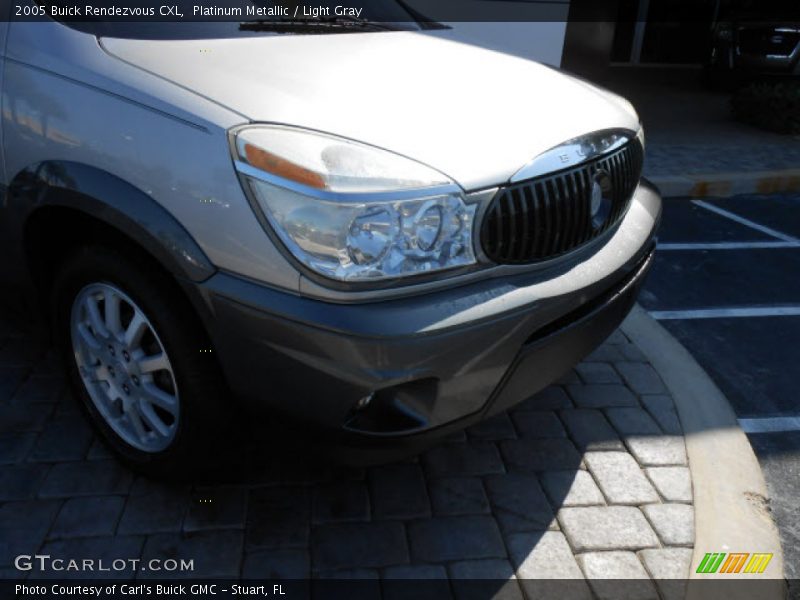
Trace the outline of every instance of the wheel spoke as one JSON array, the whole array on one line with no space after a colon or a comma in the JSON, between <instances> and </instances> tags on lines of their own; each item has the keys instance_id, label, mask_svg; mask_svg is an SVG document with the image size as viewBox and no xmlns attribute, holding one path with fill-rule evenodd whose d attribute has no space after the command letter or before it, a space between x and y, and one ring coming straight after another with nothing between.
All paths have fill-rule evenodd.
<instances>
[{"instance_id":1,"label":"wheel spoke","mask_svg":"<svg viewBox=\"0 0 800 600\"><path fill-rule=\"evenodd\" d=\"M151 356L147 356L139 360L138 365L141 373L149 373L161 370L169 370L169 362L166 356L163 352Z\"/></svg>"},{"instance_id":2,"label":"wheel spoke","mask_svg":"<svg viewBox=\"0 0 800 600\"><path fill-rule=\"evenodd\" d=\"M150 382L143 387L142 400L159 407L173 415L177 415L177 399L172 395L160 389Z\"/></svg>"},{"instance_id":3,"label":"wheel spoke","mask_svg":"<svg viewBox=\"0 0 800 600\"><path fill-rule=\"evenodd\" d=\"M115 392L109 381L101 381L96 384L102 386L105 390L103 394L104 401L103 402L109 414L114 415L114 418L119 418L121 409L122 401Z\"/></svg>"},{"instance_id":4,"label":"wheel spoke","mask_svg":"<svg viewBox=\"0 0 800 600\"><path fill-rule=\"evenodd\" d=\"M91 382L95 383L106 382L110 379L107 371L105 367L101 365L97 365L92 369L86 369L92 376Z\"/></svg>"},{"instance_id":5,"label":"wheel spoke","mask_svg":"<svg viewBox=\"0 0 800 600\"><path fill-rule=\"evenodd\" d=\"M80 342L81 342L85 350L92 354L96 352L101 348L101 344L84 323L80 323L77 327Z\"/></svg>"},{"instance_id":6,"label":"wheel spoke","mask_svg":"<svg viewBox=\"0 0 800 600\"><path fill-rule=\"evenodd\" d=\"M155 431L162 436L167 436L169 433L169 428L156 414L152 407L152 404L145 403L141 403L138 409L139 413L144 421L149 425L151 429Z\"/></svg>"},{"instance_id":7,"label":"wheel spoke","mask_svg":"<svg viewBox=\"0 0 800 600\"><path fill-rule=\"evenodd\" d=\"M137 405L133 403L124 411L127 417L136 434L142 442L145 442L147 438L147 434L144 428L142 418Z\"/></svg>"},{"instance_id":8,"label":"wheel spoke","mask_svg":"<svg viewBox=\"0 0 800 600\"><path fill-rule=\"evenodd\" d=\"M118 336L123 333L120 316L120 304L121 298L110 289L104 290L104 302L105 324L107 329L113 334Z\"/></svg>"},{"instance_id":9,"label":"wheel spoke","mask_svg":"<svg viewBox=\"0 0 800 600\"><path fill-rule=\"evenodd\" d=\"M96 298L92 295L87 295L85 301L85 305L90 322L96 334L102 337L108 337L108 331L100 314Z\"/></svg>"},{"instance_id":10,"label":"wheel spoke","mask_svg":"<svg viewBox=\"0 0 800 600\"><path fill-rule=\"evenodd\" d=\"M124 339L125 344L130 348L135 348L140 342L142 337L147 330L148 324L142 313L137 310L134 315L125 332Z\"/></svg>"}]
</instances>

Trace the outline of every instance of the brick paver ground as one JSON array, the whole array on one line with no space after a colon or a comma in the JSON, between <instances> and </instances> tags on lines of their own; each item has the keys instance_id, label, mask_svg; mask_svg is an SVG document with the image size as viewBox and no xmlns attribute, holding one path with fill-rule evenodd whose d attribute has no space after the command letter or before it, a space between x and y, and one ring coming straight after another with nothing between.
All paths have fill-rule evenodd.
<instances>
[{"instance_id":1,"label":"brick paver ground","mask_svg":"<svg viewBox=\"0 0 800 600\"><path fill-rule=\"evenodd\" d=\"M660 584L647 579L687 577L694 535L691 484L679 423L668 392L638 350L619 331L562 380L513 409L402 463L361 469L337 468L280 455L259 457L239 482L216 485L165 484L141 478L114 460L92 434L65 386L52 351L33 348L27 337L0 320L0 577L14 577L13 556L41 552L55 556L195 559L193 577L236 577L293 578L341 576L452 579L443 589L459 597L463 578L508 578L502 593L515 597L544 590L533 578L593 578L575 587L576 597L607 594L601 579L617 577L645 578L638 589L648 598Z\"/></svg>"}]
</instances>

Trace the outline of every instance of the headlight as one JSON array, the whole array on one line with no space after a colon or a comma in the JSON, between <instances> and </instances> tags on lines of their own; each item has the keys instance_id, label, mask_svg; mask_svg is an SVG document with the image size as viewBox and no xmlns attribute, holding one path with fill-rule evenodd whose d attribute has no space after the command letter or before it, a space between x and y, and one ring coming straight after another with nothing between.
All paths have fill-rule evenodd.
<instances>
[{"instance_id":1,"label":"headlight","mask_svg":"<svg viewBox=\"0 0 800 600\"><path fill-rule=\"evenodd\" d=\"M472 233L476 205L466 203L460 187L438 171L404 157L371 146L324 134L283 126L263 125L237 130L234 140L236 165L270 224L290 252L307 267L324 276L343 281L377 280L411 275L469 265L475 262Z\"/></svg>"}]
</instances>

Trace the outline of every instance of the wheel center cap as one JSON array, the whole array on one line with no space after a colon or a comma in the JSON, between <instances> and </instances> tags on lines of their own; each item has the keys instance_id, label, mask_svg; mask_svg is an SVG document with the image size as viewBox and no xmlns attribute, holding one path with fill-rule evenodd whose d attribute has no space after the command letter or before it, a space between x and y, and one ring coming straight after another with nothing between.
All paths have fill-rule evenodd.
<instances>
[{"instance_id":1,"label":"wheel center cap","mask_svg":"<svg viewBox=\"0 0 800 600\"><path fill-rule=\"evenodd\" d=\"M111 367L113 370L113 374L114 378L119 379L123 377L126 373L126 369L124 365L118 361L114 361L111 363Z\"/></svg>"}]
</instances>

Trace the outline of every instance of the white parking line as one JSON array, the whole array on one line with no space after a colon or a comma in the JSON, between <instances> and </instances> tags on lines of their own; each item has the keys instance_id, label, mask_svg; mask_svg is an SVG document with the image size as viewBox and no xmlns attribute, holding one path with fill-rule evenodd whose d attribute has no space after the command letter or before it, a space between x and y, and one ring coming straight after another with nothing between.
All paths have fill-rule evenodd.
<instances>
[{"instance_id":1,"label":"white parking line","mask_svg":"<svg viewBox=\"0 0 800 600\"><path fill-rule=\"evenodd\" d=\"M679 310L657 311L649 311L650 316L657 320L691 320L698 319L731 318L771 317L780 316L800 316L800 306L793 306L762 307L722 308Z\"/></svg>"},{"instance_id":2,"label":"white parking line","mask_svg":"<svg viewBox=\"0 0 800 600\"><path fill-rule=\"evenodd\" d=\"M722 242L700 243L668 243L658 244L658 249L669 251L692 250L731 250L754 249L773 249L800 248L800 241L795 242L785 241L753 241L751 242Z\"/></svg>"},{"instance_id":3,"label":"white parking line","mask_svg":"<svg viewBox=\"0 0 800 600\"><path fill-rule=\"evenodd\" d=\"M738 419L740 426L745 433L770 433L796 431L800 431L800 417L796 416L786 416L784 417L772 417L742 418Z\"/></svg>"},{"instance_id":4,"label":"white parking line","mask_svg":"<svg viewBox=\"0 0 800 600\"><path fill-rule=\"evenodd\" d=\"M800 241L788 235L759 224L726 210L720 208L702 200L691 200L696 205L753 229L782 240L786 242L796 243Z\"/></svg>"}]
</instances>

